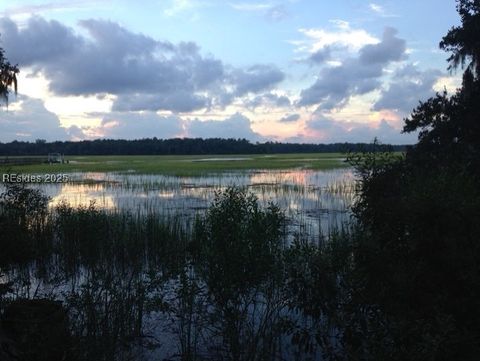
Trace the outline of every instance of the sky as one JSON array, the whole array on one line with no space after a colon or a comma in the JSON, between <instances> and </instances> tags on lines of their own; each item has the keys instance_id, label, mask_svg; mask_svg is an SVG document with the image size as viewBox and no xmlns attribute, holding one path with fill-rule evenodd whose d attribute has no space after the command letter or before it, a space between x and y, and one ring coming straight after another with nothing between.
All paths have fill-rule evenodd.
<instances>
[{"instance_id":1,"label":"sky","mask_svg":"<svg viewBox=\"0 0 480 361\"><path fill-rule=\"evenodd\" d=\"M103 138L118 139L201 137L245 138L253 142L273 141L311 143L370 142L376 137L384 143L409 144L416 142L416 134L401 134L404 120L420 102L447 88L450 93L460 86L460 74L446 72L448 54L438 48L439 42L451 27L460 23L454 0L377 0L373 2L361 0L156 0L136 2L124 0L0 0L0 45L9 61L20 67L18 96L11 94L8 106L0 107L0 141L75 140Z\"/></svg>"}]
</instances>

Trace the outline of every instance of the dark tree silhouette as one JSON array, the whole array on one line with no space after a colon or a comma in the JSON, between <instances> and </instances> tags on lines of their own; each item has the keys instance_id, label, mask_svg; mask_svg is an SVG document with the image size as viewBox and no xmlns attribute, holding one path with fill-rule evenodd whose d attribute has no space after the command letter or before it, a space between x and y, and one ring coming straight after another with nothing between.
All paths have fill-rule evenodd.
<instances>
[{"instance_id":1,"label":"dark tree silhouette","mask_svg":"<svg viewBox=\"0 0 480 361\"><path fill-rule=\"evenodd\" d=\"M479 166L480 148L480 124L479 120L480 114L480 49L480 0L457 0L457 7L463 26L452 27L440 43L441 48L452 53L448 59L450 71L459 67L464 68L466 62L468 61L463 77L462 87L450 97L446 92L421 103L405 121L404 132L420 131L419 136L419 142L415 148L409 155L437 165L441 164L457 171L464 169L480 174Z\"/></svg>"},{"instance_id":2,"label":"dark tree silhouette","mask_svg":"<svg viewBox=\"0 0 480 361\"><path fill-rule=\"evenodd\" d=\"M8 143L0 143L0 156L18 155L44 155L48 153L59 152L66 155L173 155L210 154L254 154L295 153L314 153L319 152L328 153L366 150L373 150L372 144L358 143L306 144L269 142L263 143L252 143L245 139L210 138L206 139L198 138L168 139L146 138L134 140L110 139L100 139L89 141L62 141L48 142L38 139L34 142L15 141ZM391 146L393 151L404 151L406 147L401 145Z\"/></svg>"},{"instance_id":3,"label":"dark tree silhouette","mask_svg":"<svg viewBox=\"0 0 480 361\"><path fill-rule=\"evenodd\" d=\"M466 68L478 77L480 73L480 0L457 0L457 10L461 18L462 25L458 27L452 27L440 43L440 48L453 54L447 59L450 63L449 70L455 69L459 66L464 67L466 61L470 61Z\"/></svg>"},{"instance_id":4,"label":"dark tree silhouette","mask_svg":"<svg viewBox=\"0 0 480 361\"><path fill-rule=\"evenodd\" d=\"M441 48L451 52L449 69L453 70L461 66L464 70L462 87L452 95L445 92L421 103L405 121L404 132L419 131L418 143L409 149L404 159L394 159L390 162L378 162L378 154L365 154L360 165L368 169L358 168L361 177L359 199L354 209L359 229L354 245L356 262L354 273L358 278L353 286L357 309L365 309L365 318L347 336L355 335L361 356L350 359L395 360L476 360L480 351L480 304L477 296L480 292L480 270L478 266L480 255L480 137L480 0L457 0L457 8L463 25L451 29L440 44Z\"/></svg>"},{"instance_id":5,"label":"dark tree silhouette","mask_svg":"<svg viewBox=\"0 0 480 361\"><path fill-rule=\"evenodd\" d=\"M0 99L8 103L8 98L11 88L13 88L14 92L17 93L17 75L19 72L18 65L13 65L6 59L4 50L0 47Z\"/></svg>"}]
</instances>

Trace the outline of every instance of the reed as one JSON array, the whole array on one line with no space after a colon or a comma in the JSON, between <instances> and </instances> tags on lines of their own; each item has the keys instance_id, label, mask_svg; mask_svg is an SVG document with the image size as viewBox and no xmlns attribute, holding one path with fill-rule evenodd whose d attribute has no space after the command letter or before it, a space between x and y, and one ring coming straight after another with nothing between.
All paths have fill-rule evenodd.
<instances>
[{"instance_id":1,"label":"reed","mask_svg":"<svg viewBox=\"0 0 480 361\"><path fill-rule=\"evenodd\" d=\"M305 214L293 224L291 216L297 209L291 205L310 202L316 207L329 190L293 186L261 185L262 192L251 193L251 187L223 187L214 192L214 197L207 209L185 217L187 206L176 213L152 204L138 209L103 208L93 203L75 206L65 201L49 206L48 201L38 190L21 188L12 191L10 197L4 197L0 207L3 222L10 226L2 235L2 242L8 243L16 234L24 240L25 254L2 252L1 284L12 289L0 295L0 307L5 308L12 300L20 298L48 298L62 301L68 311L71 333L74 339L73 350L79 360L115 360L144 357L149 359L177 357L184 360L220 359L255 360L288 358L296 352L305 352L305 345L296 338L302 328L302 319L315 324L328 315L324 312L313 318L296 292L291 292L295 281L300 292L311 292L322 279L330 283L331 272L305 280L295 276L303 263L332 258L331 267L337 270L345 254L333 246L346 238L346 231L328 217L315 228ZM283 209L269 202L280 194L291 207ZM204 187L199 194L207 201L215 188ZM171 178L172 189L182 190L186 184ZM30 206L35 203L42 206L33 213ZM25 202L14 202L20 195ZM299 244L303 244L304 251L299 251Z\"/></svg>"}]
</instances>

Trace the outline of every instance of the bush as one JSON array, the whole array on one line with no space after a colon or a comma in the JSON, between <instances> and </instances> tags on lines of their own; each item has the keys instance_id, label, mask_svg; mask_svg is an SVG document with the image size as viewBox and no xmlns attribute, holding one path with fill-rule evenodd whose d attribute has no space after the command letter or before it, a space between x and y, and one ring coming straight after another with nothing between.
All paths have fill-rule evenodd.
<instances>
[{"instance_id":1,"label":"bush","mask_svg":"<svg viewBox=\"0 0 480 361\"><path fill-rule=\"evenodd\" d=\"M2 231L0 234L0 246L2 250L0 254L0 265L7 265L11 263L28 261L35 254L35 250L41 251L43 243L51 239L51 233L47 222L48 204L49 198L43 194L40 190L27 188L23 185L5 183L6 190L0 196L0 228Z\"/></svg>"}]
</instances>

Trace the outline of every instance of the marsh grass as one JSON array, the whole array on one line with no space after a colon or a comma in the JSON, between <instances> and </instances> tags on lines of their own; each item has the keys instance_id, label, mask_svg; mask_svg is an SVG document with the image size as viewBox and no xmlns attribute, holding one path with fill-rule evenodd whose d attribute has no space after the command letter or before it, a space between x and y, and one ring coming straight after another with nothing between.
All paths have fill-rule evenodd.
<instances>
[{"instance_id":1,"label":"marsh grass","mask_svg":"<svg viewBox=\"0 0 480 361\"><path fill-rule=\"evenodd\" d=\"M264 169L287 169L292 168L319 169L334 169L348 166L343 162L344 156L340 153L314 153L310 154L244 155L234 156L240 160L231 161L232 155L190 156L68 156L69 163L61 164L37 164L17 166L12 166L10 171L26 173L61 173L84 172L113 172L145 174L167 174L179 176L198 176L215 173L222 173L237 170Z\"/></svg>"},{"instance_id":2,"label":"marsh grass","mask_svg":"<svg viewBox=\"0 0 480 361\"><path fill-rule=\"evenodd\" d=\"M198 177L179 177L168 175L100 173L75 173L71 175L73 182L66 184L43 184L38 187L51 196L50 207L66 202L76 207L80 205L88 207L92 200L97 208L113 211L150 214L161 214L180 218L186 223L192 221L198 213L205 212L214 196L216 190L224 190L232 186L241 187L255 194L263 207L274 200L286 213L292 233L300 231L293 228L306 227L313 238L317 238L322 230L327 233L331 223L335 221L339 227L348 216L350 206L354 199L352 187L353 181L349 169L324 171L294 170L289 169L272 171L255 170L225 173Z\"/></svg>"},{"instance_id":3,"label":"marsh grass","mask_svg":"<svg viewBox=\"0 0 480 361\"><path fill-rule=\"evenodd\" d=\"M61 300L67 309L71 324L70 329L75 341L73 350L80 360L109 360L175 358L185 360L220 359L250 360L283 359L298 352L317 356L322 344L308 346L300 336L305 330L305 323L314 324L320 322L311 315L302 316L306 311L288 297L294 265L306 261L298 245L308 245L320 255L331 251L328 245L343 231L334 218L313 216L318 221L318 229L327 229L312 237L315 226L307 221L308 213L293 222L290 215L297 211L300 203L308 203L317 208L321 202L319 195L327 193L337 197L328 187L341 191L344 185L334 183L325 187L313 187L292 183L283 184L275 175L271 180L249 187L211 187L209 182L166 178L159 181L159 187L168 186L171 192L192 190L209 205L207 209L186 215L185 209L173 212L153 204L142 208L103 208L94 202L86 205L73 205L65 201L48 205L44 197L40 213L29 213L29 202L24 202L21 211L11 211L5 200L0 207L5 224L14 225L1 235L5 245L20 234L24 239L24 249L28 251L19 259L15 253L2 252L1 283L12 285L12 291L0 295L1 308L18 298L48 298ZM38 189L22 188L23 198L34 203L36 196L43 196ZM283 207L269 203L281 195L291 207ZM103 182L116 190L122 191L122 182ZM127 187L142 193L142 187L131 183ZM329 309L323 309L320 317L324 318ZM95 182L86 187L100 187ZM317 282L317 277L304 281ZM148 189L157 187L146 183Z\"/></svg>"}]
</instances>

